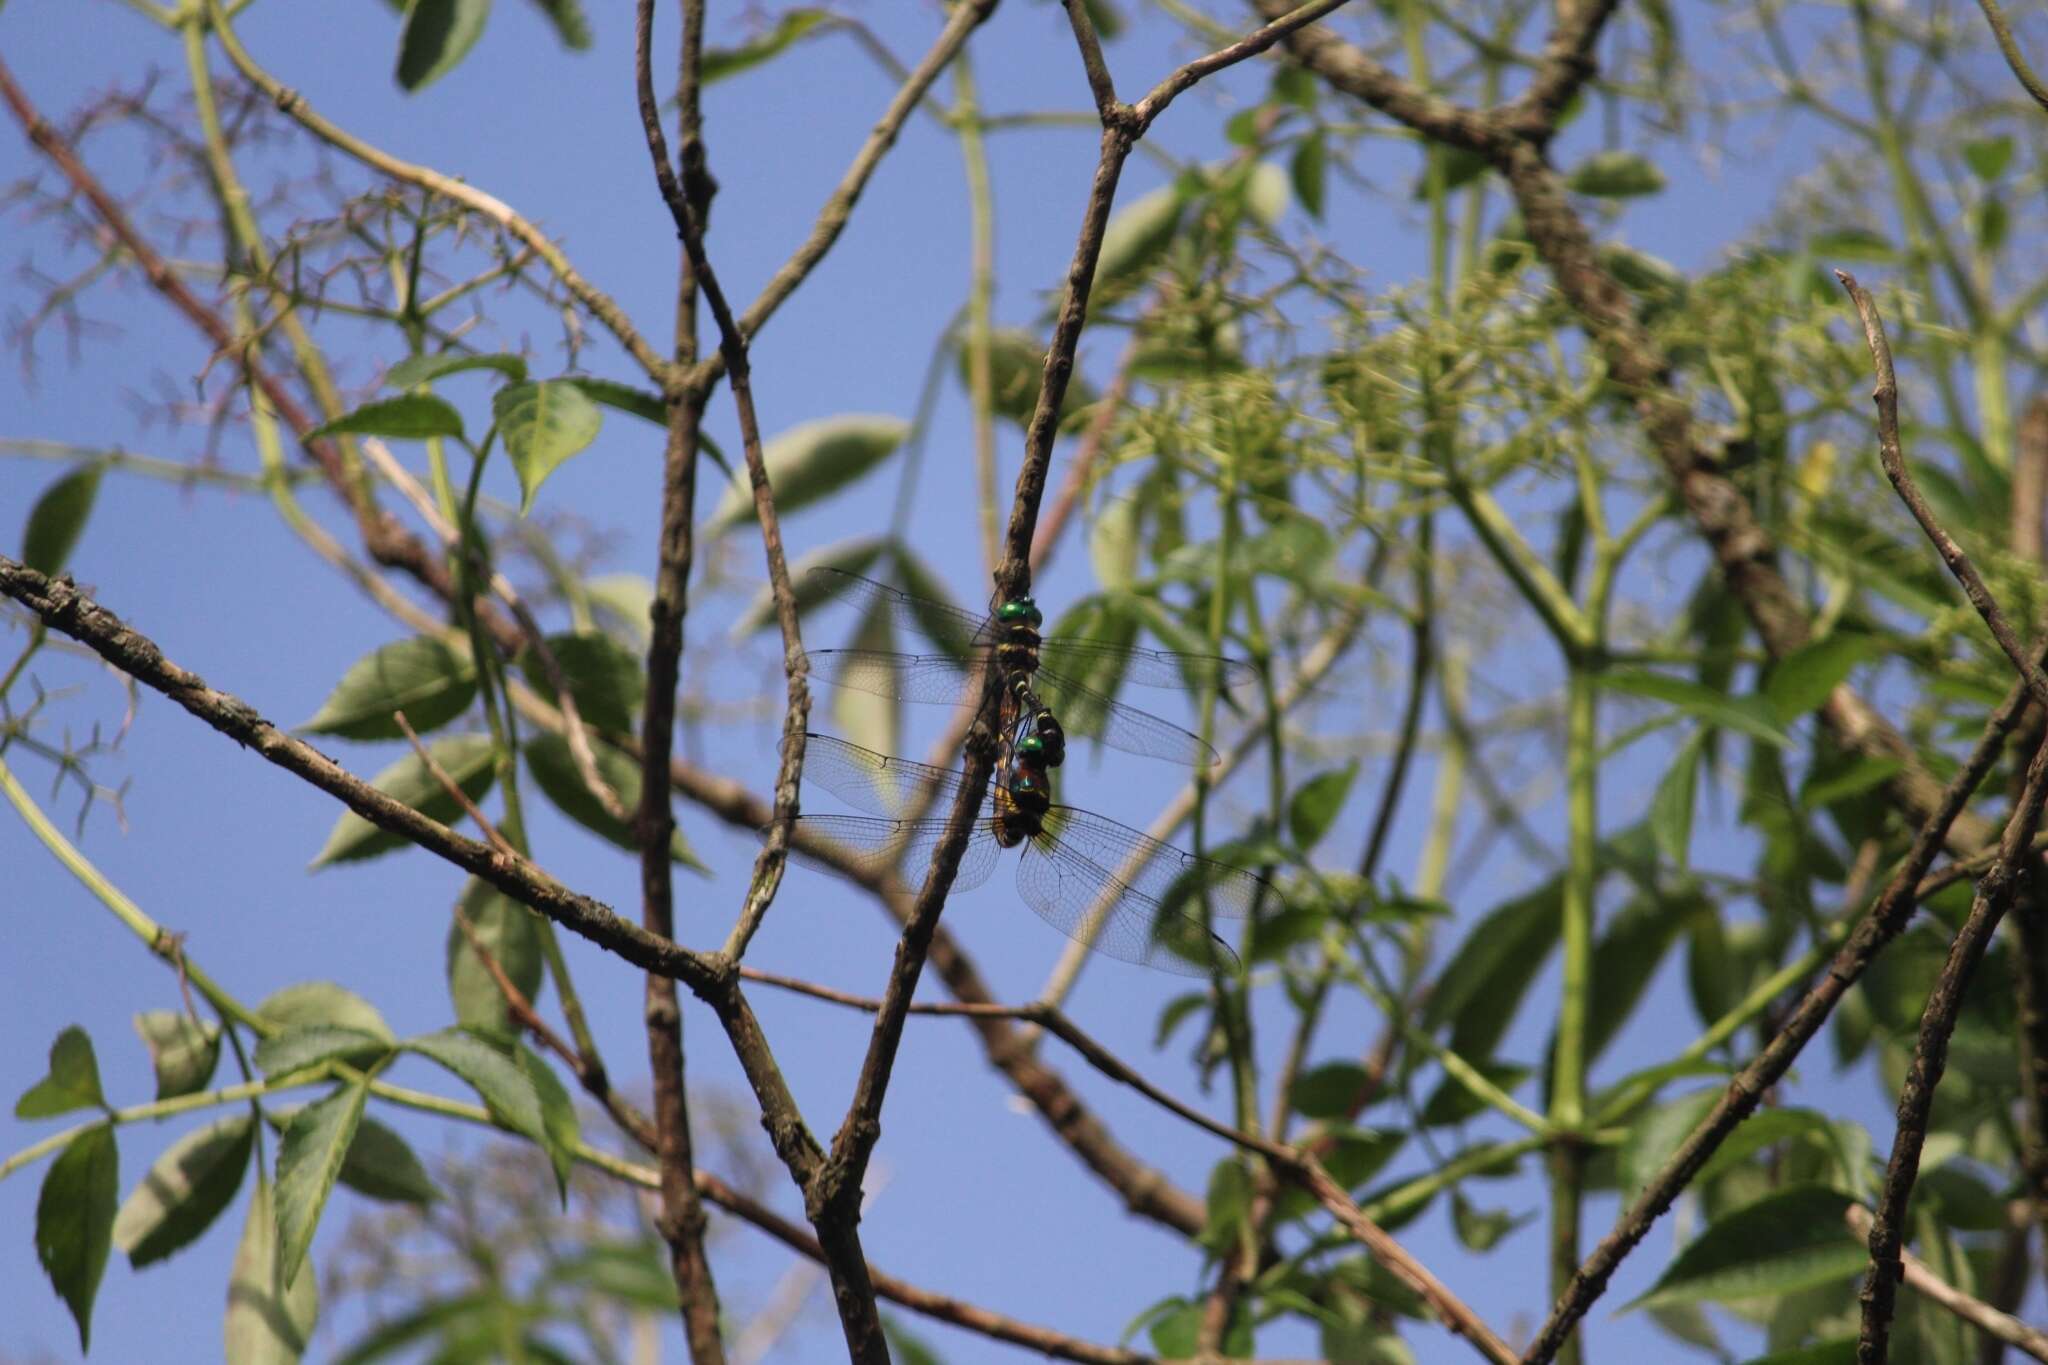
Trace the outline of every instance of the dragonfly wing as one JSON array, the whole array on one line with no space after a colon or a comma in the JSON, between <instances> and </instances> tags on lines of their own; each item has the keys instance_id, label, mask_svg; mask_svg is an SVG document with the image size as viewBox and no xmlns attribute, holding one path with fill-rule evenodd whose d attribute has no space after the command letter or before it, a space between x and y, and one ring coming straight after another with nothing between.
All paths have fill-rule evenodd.
<instances>
[{"instance_id":1,"label":"dragonfly wing","mask_svg":"<svg viewBox=\"0 0 2048 1365\"><path fill-rule=\"evenodd\" d=\"M1076 680L1041 666L1033 683L1062 714L1063 721L1080 735L1094 734L1101 742L1122 751L1194 767L1209 767L1221 760L1215 748L1184 728L1114 700Z\"/></svg>"},{"instance_id":2,"label":"dragonfly wing","mask_svg":"<svg viewBox=\"0 0 2048 1365\"><path fill-rule=\"evenodd\" d=\"M936 793L936 799L949 802L960 792L962 773L881 754L830 736L807 733L803 776L853 806L874 815L898 818L927 788Z\"/></svg>"},{"instance_id":3,"label":"dragonfly wing","mask_svg":"<svg viewBox=\"0 0 2048 1365\"><path fill-rule=\"evenodd\" d=\"M918 597L882 583L836 569L821 567L812 569L808 576L814 583L830 583L824 594L830 598L879 607L889 612L899 624L921 633L943 649L991 642L995 635L989 618L928 598Z\"/></svg>"},{"instance_id":4,"label":"dragonfly wing","mask_svg":"<svg viewBox=\"0 0 2048 1365\"><path fill-rule=\"evenodd\" d=\"M1040 917L1071 938L1116 959L1184 975L1206 977L1217 967L1235 974L1239 960L1227 944L1186 915L1168 909L1122 883L1080 853L1056 840L1041 837L1028 844L1018 866L1017 882L1020 896Z\"/></svg>"},{"instance_id":5,"label":"dragonfly wing","mask_svg":"<svg viewBox=\"0 0 2048 1365\"><path fill-rule=\"evenodd\" d=\"M922 884L935 850L942 839L948 822L942 819L907 821L858 816L798 816L790 855L811 868L845 879L865 883L897 878L903 889L914 891ZM971 834L951 889L968 890L985 883L1001 850L992 826L978 821Z\"/></svg>"},{"instance_id":6,"label":"dragonfly wing","mask_svg":"<svg viewBox=\"0 0 2048 1365\"><path fill-rule=\"evenodd\" d=\"M1213 916L1243 919L1263 895L1268 909L1282 906L1276 889L1265 878L1247 870L1191 854L1106 817L1070 807L1057 806L1047 820L1057 839L1104 869L1123 884L1159 902L1176 908L1193 907L1205 895Z\"/></svg>"},{"instance_id":7,"label":"dragonfly wing","mask_svg":"<svg viewBox=\"0 0 2048 1365\"><path fill-rule=\"evenodd\" d=\"M1225 691L1254 681L1257 671L1246 661L1220 656L1185 653L1063 637L1047 637L1040 642L1040 658L1056 670L1074 675L1096 677L1114 674L1135 685L1195 693L1212 686Z\"/></svg>"},{"instance_id":8,"label":"dragonfly wing","mask_svg":"<svg viewBox=\"0 0 2048 1365\"><path fill-rule=\"evenodd\" d=\"M915 655L860 649L808 650L811 676L826 683L884 697L923 703L953 704L959 701L978 680L987 654L973 654L965 664L949 655Z\"/></svg>"}]
</instances>

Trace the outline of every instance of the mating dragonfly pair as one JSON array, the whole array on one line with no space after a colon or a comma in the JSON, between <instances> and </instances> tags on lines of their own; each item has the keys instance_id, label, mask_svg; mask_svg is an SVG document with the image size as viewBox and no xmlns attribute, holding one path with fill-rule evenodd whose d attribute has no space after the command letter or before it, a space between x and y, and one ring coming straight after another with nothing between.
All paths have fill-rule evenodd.
<instances>
[{"instance_id":1,"label":"mating dragonfly pair","mask_svg":"<svg viewBox=\"0 0 2048 1365\"><path fill-rule=\"evenodd\" d=\"M1066 736L1051 702L1084 710L1099 720L1101 742L1128 752L1202 767L1218 761L1212 746L1178 726L1113 700L1079 680L1111 670L1139 684L1184 690L1227 689L1254 676L1240 661L1040 635L1041 614L1029 598L1008 601L983 618L838 570L815 569L811 581L819 596L864 602L935 638L953 637L961 652L919 656L855 649L810 652L811 674L822 681L901 700L956 703L993 668L1001 679L998 767L953 883L960 890L985 882L1003 849L1022 848L1016 881L1021 898L1048 923L1104 955L1191 976L1238 970L1236 954L1199 916L1242 918L1273 891L1258 874L1183 852L1104 816L1052 802L1049 770L1063 762ZM903 873L914 886L947 828L947 818L903 815L918 800L949 805L964 785L964 773L884 755L830 736L807 734L805 775L867 815L803 815L801 828L854 851L849 861L801 860L836 875L868 879Z\"/></svg>"}]
</instances>

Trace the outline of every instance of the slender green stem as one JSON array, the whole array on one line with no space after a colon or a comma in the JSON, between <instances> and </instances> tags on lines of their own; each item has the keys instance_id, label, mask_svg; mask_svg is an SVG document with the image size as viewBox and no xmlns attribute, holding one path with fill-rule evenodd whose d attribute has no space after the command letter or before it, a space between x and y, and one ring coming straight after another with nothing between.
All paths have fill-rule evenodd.
<instances>
[{"instance_id":1,"label":"slender green stem","mask_svg":"<svg viewBox=\"0 0 2048 1365\"><path fill-rule=\"evenodd\" d=\"M960 142L967 185L970 216L970 277L967 304L966 358L974 430L978 504L984 563L992 575L1000 554L1000 541L991 354L995 248L993 203L986 147L979 122L979 107L971 64L965 50L953 62L956 101L954 125Z\"/></svg>"}]
</instances>

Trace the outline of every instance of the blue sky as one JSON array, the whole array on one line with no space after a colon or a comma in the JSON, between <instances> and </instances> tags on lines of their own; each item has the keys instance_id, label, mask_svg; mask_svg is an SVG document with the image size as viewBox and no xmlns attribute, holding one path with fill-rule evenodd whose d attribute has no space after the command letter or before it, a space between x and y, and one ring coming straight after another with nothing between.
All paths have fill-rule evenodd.
<instances>
[{"instance_id":1,"label":"blue sky","mask_svg":"<svg viewBox=\"0 0 2048 1365\"><path fill-rule=\"evenodd\" d=\"M299 979L335 979L363 993L403 1036L447 1023L441 944L458 876L419 852L308 875L336 805L150 696L101 780L129 780L126 833L96 810L82 839L86 853L151 915L188 935L192 957L248 1002ZM676 246L650 182L629 85L629 25L623 6L598 9L593 52L563 54L524 5L501 4L471 59L424 94L406 97L389 80L397 24L381 5L255 5L239 28L255 55L324 112L391 152L461 175L537 219L652 337L666 337ZM862 1227L871 1259L918 1284L1101 1342L1159 1296L1199 1288L1197 1260L1174 1239L1127 1217L1007 1093L961 1026L920 1020L905 1040L877 1159L890 1176ZM399 630L299 547L259 499L110 476L72 571L176 660L284 723L309 717L344 668ZM755 346L755 389L767 433L840 412L911 413L932 344L964 297L968 233L959 154L949 135L918 116L875 178L842 241ZM745 301L795 245L891 91L875 66L834 35L708 93L711 166L721 183L710 247L729 294ZM148 1099L149 1069L128 1017L176 1003L171 977L10 818L0 820L11 934L0 1017L17 1043L0 1069L0 1094L15 1096L41 1074L46 1042L68 1022L88 1027L115 1103ZM33 374L0 365L1 433L192 458L199 434L145 420L138 396L189 389L204 357L181 322L136 284L85 305L119 331L89 339L75 362L48 336ZM1094 161L1090 130L1035 129L993 135L1000 323L1028 324L1063 273ZM49 116L155 68L181 89L176 43L119 5L18 0L0 18L6 60ZM219 1354L218 1313L238 1210L191 1251L138 1275L113 1258L95 1316L96 1360L204 1361ZM1670 191L1629 211L1625 239L1688 268L1706 262L1756 217L1812 143L1737 129L1716 172L1675 163ZM795 870L751 953L756 964L858 990L879 990L893 939L875 907L813 873ZM542 512L573 511L602 537L602 570L649 571L659 435L614 415L596 444L552 478ZM985 108L1084 110L1087 91L1057 5L1011 0L971 45ZM1359 169L1389 197L1341 193L1320 225L1292 209L1285 229L1323 236L1393 284L1420 270L1420 234L1401 191L1416 174L1412 150L1380 139L1361 144ZM965 399L949 382L916 496L915 541L967 602L980 596ZM814 1131L836 1127L867 1039L861 1018L760 990L753 997ZM1403 1238L1501 1331L1527 1330L1543 1310L1540 1223L1483 1261L1459 1251L1441 1204ZM74 1331L37 1267L30 1237L38 1172L0 1182L0 1276L10 1286L0 1356L73 1358ZM775 650L727 643L723 628L761 575L758 543L739 533L707 558L725 583L690 620L690 679L726 701L773 687ZM1177 1052L1151 1053L1152 1022L1180 980L1106 962L1088 972L1070 1010L1082 1025L1185 1096L1198 1093ZM1030 998L1064 943L1018 906L1005 869L947 912L1004 999ZM1053 1050L1050 1056L1125 1143L1198 1192L1224 1150ZM695 944L721 939L743 889L753 842L680 805L679 820L716 875L679 886L678 932ZM572 940L572 962L615 1077L644 1074L639 978ZM558 818L534 829L538 855L563 881L626 909L636 901L632 863ZM1079 754L1062 795L1141 826L1174 789L1173 772ZM1152 135L1178 158L1220 155L1222 116L1262 92L1267 71L1251 67L1186 95ZM886 519L896 487L888 472L785 528L795 556ZM1665 1339L1641 1319L1606 1316L1642 1286L1677 1224L1666 1222L1587 1322L1597 1354L1656 1349ZM683 751L765 790L774 760L772 725L708 725L686 734ZM786 1260L743 1227L722 1245L719 1288L736 1314L758 1306ZM1150 16L1109 51L1127 98L1197 49ZM1650 1009L1605 1065L1614 1075L1691 1037L1690 1008ZM694 1085L745 1090L709 1013L685 1007ZM938 30L936 5L864 5L856 12L907 59ZM509 303L495 339L558 368L558 330L544 310ZM0 541L10 537L55 465L0 459ZM51 665L49 679L87 685L60 713L80 728L118 717L122 699L102 674ZM1525 885L1530 871L1503 857L1481 869L1459 901L1474 916ZM1357 1008L1331 1017L1318 1059L1356 1056L1378 1028ZM1091 582L1078 538L1037 588L1050 609ZM123 1191L182 1126L122 1132ZM13 219L3 263L82 263ZM1616 820L1632 819L1658 773L1621 769L1605 797ZM953 1362L1016 1358L982 1340L915 1323ZM95 145L91 162L113 185L131 184L140 151L117 137ZM818 1302L785 1359L830 1357L837 1328ZM1822 1089L1824 1101L1878 1122L1889 1105L1866 1080ZM405 1115L383 1113L428 1153L472 1138ZM1537 1186L1522 1180L1474 1192L1519 1212L1538 1207ZM394 759L392 746L326 745L364 775ZM36 168L12 127L0 139L0 181ZM1161 182L1160 168L1140 156L1126 173L1120 203ZM254 468L245 431L229 427L220 454L229 468ZM739 449L729 402L720 394L709 426L727 450ZM34 287L10 274L0 290L10 315L34 306ZM915 716L903 752L922 755L940 716ZM1266 1354L1311 1352L1305 1333L1262 1335ZM601 338L584 359L598 374L629 376ZM1447 1337L1415 1333L1421 1359L1458 1358ZM1100 379L1117 341L1095 337L1083 365ZM1388 698L1342 728L1386 727L1397 704ZM394 350L362 357L343 381L360 385ZM1365 814L1352 810L1332 842L1355 848ZM721 15L709 40L729 44L752 30ZM1223 815L1252 810L1257 792L1224 792ZM46 1130L7 1120L10 1152ZM1017 441L1004 430L1002 487L1014 476ZM1593 1201L1588 1242L1611 1218L1611 1201ZM478 412L475 382L448 392ZM324 1247L351 1206L331 1209ZM839 644L830 617L812 643ZM417 1066L396 1079L437 1085Z\"/></svg>"}]
</instances>

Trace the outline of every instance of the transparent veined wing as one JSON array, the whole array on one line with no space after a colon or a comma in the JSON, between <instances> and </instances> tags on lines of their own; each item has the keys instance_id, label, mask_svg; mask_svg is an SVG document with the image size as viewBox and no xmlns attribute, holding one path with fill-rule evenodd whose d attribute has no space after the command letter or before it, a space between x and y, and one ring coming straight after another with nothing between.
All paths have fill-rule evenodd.
<instances>
[{"instance_id":1,"label":"transparent veined wing","mask_svg":"<svg viewBox=\"0 0 2048 1365\"><path fill-rule=\"evenodd\" d=\"M848 804L874 815L895 818L930 789L940 801L952 801L964 783L964 773L878 753L832 736L807 733L803 779L824 788Z\"/></svg>"},{"instance_id":2,"label":"transparent veined wing","mask_svg":"<svg viewBox=\"0 0 2048 1365\"><path fill-rule=\"evenodd\" d=\"M825 585L823 595L831 599L880 608L892 614L898 623L925 635L943 650L963 654L973 646L994 643L996 627L989 615L970 612L929 598L915 596L885 584L834 568L816 567L806 575L815 584Z\"/></svg>"},{"instance_id":3,"label":"transparent veined wing","mask_svg":"<svg viewBox=\"0 0 2048 1365\"><path fill-rule=\"evenodd\" d=\"M905 889L914 891L922 885L935 851L949 823L943 819L902 820L828 814L798 816L790 856L812 869L853 881L873 881L895 876ZM953 890L969 890L985 883L1002 849L992 826L982 820L974 826L953 883Z\"/></svg>"},{"instance_id":4,"label":"transparent veined wing","mask_svg":"<svg viewBox=\"0 0 2048 1365\"><path fill-rule=\"evenodd\" d=\"M1277 891L1266 879L1251 871L1197 856L1103 816L1073 807L1054 805L1046 821L1048 831L1062 844L1072 847L1119 882L1152 899L1176 907L1194 904L1198 896L1205 896L1212 914L1227 918L1244 918L1263 895L1268 910L1281 906Z\"/></svg>"},{"instance_id":5,"label":"transparent veined wing","mask_svg":"<svg viewBox=\"0 0 2048 1365\"><path fill-rule=\"evenodd\" d=\"M1019 896L1046 922L1097 952L1124 961L1190 976L1207 976L1216 968L1235 974L1239 959L1226 943L1191 918L1117 882L1109 873L1060 840L1039 838L1028 843L1017 870Z\"/></svg>"},{"instance_id":6,"label":"transparent veined wing","mask_svg":"<svg viewBox=\"0 0 2048 1365\"><path fill-rule=\"evenodd\" d=\"M987 654L972 655L965 663L947 655L916 655L857 649L807 650L812 677L828 683L875 695L908 701L943 704L956 703L978 685Z\"/></svg>"},{"instance_id":7,"label":"transparent veined wing","mask_svg":"<svg viewBox=\"0 0 2048 1365\"><path fill-rule=\"evenodd\" d=\"M1093 677L1115 672L1132 684L1194 693L1212 687L1225 691L1253 682L1257 671L1245 660L1213 655L1185 653L1060 636L1046 636L1040 643L1041 663L1065 674Z\"/></svg>"},{"instance_id":8,"label":"transparent veined wing","mask_svg":"<svg viewBox=\"0 0 2048 1365\"><path fill-rule=\"evenodd\" d=\"M1215 748L1185 728L1112 699L1098 691L1053 669L1040 667L1032 684L1068 728L1082 736L1091 736L1120 751L1194 767L1207 767L1221 761Z\"/></svg>"}]
</instances>

